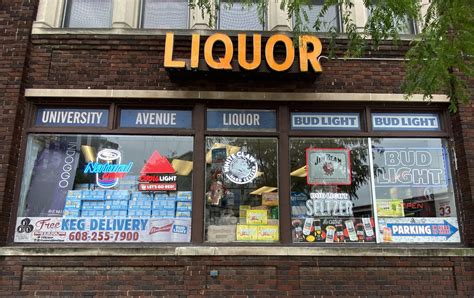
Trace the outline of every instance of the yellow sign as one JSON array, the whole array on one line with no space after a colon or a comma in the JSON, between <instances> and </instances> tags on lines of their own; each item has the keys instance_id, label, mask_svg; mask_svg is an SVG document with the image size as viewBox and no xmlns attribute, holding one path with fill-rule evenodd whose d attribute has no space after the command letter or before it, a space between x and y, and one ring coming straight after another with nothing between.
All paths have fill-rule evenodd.
<instances>
[{"instance_id":1,"label":"yellow sign","mask_svg":"<svg viewBox=\"0 0 474 298\"><path fill-rule=\"evenodd\" d=\"M292 39L286 35L282 34L274 34L268 38L264 48L266 61L269 68L278 72L282 72L291 68L295 60L295 48ZM221 33L216 33L206 38L204 45L204 60L207 66L212 69L223 70L228 70L232 69L232 62L234 51L234 45L231 39L228 35ZM322 51L322 46L321 42L317 37L309 35L303 35L299 37L298 55L299 53L299 71L308 73L310 66L314 72L323 72L318 59ZM191 42L191 50L189 62L173 59L174 43L174 34L169 31L166 35L164 59L164 66L167 68L185 68L188 62L191 69L197 69L199 65L200 43L201 39L199 34L193 34ZM256 69L261 65L262 59L262 38L260 34L253 34L253 46L251 60L247 60L247 34L238 34L237 48L238 52L238 63L241 68L247 70L252 70ZM275 47L280 42L285 48L285 56L283 61L277 61L274 56L275 52ZM224 46L224 52L216 57L214 51L214 45L221 42Z\"/></svg>"}]
</instances>

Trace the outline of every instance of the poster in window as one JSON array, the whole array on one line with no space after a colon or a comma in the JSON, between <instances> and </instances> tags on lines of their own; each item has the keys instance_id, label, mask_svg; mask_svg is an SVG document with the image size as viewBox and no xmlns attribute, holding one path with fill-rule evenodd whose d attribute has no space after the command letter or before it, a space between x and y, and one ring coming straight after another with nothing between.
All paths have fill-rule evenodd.
<instances>
[{"instance_id":1,"label":"poster in window","mask_svg":"<svg viewBox=\"0 0 474 298\"><path fill-rule=\"evenodd\" d=\"M307 184L312 185L351 185L351 174L350 153L350 149L340 148L331 149L317 148L306 148L307 174Z\"/></svg>"}]
</instances>

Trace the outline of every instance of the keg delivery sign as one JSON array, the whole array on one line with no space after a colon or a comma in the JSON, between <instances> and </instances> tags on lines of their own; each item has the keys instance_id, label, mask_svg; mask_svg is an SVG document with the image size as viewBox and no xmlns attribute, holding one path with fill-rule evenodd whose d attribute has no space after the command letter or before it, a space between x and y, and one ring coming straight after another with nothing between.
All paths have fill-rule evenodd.
<instances>
[{"instance_id":1,"label":"keg delivery sign","mask_svg":"<svg viewBox=\"0 0 474 298\"><path fill-rule=\"evenodd\" d=\"M15 242L98 242L102 243L115 242L189 242L191 233L191 219L187 218L178 219L172 218L71 218L49 217L18 217L17 221L15 237Z\"/></svg>"}]
</instances>

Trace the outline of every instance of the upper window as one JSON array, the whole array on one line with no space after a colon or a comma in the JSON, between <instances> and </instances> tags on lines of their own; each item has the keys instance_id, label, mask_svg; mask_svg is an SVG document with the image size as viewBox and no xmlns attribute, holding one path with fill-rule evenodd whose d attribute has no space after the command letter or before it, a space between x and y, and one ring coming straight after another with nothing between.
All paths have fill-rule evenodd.
<instances>
[{"instance_id":1,"label":"upper window","mask_svg":"<svg viewBox=\"0 0 474 298\"><path fill-rule=\"evenodd\" d=\"M107 28L111 27L112 21L112 0L68 0L66 4L66 11L64 23L64 27L77 28Z\"/></svg>"},{"instance_id":2,"label":"upper window","mask_svg":"<svg viewBox=\"0 0 474 298\"><path fill-rule=\"evenodd\" d=\"M152 28L175 29L184 29L188 28L188 17L189 9L187 0L143 0L142 25L143 28Z\"/></svg>"},{"instance_id":3,"label":"upper window","mask_svg":"<svg viewBox=\"0 0 474 298\"><path fill-rule=\"evenodd\" d=\"M399 18L397 22L399 24L391 24L394 26L396 25L396 32L398 32L398 34L416 34L416 25L414 21L406 16L403 18ZM369 19L373 13L373 9L371 7L367 7L367 18Z\"/></svg>"},{"instance_id":4,"label":"upper window","mask_svg":"<svg viewBox=\"0 0 474 298\"><path fill-rule=\"evenodd\" d=\"M340 30L339 10L337 6L331 6L323 16L319 19L317 27L316 22L321 11L324 5L324 0L311 0L309 5L305 5L301 6L300 16L301 22L301 27L303 31L310 31L316 29L321 32L329 32L333 27L338 33ZM294 16L293 20L294 26L296 22L296 19Z\"/></svg>"},{"instance_id":5,"label":"upper window","mask_svg":"<svg viewBox=\"0 0 474 298\"><path fill-rule=\"evenodd\" d=\"M240 1L221 1L220 4L219 15L218 28L222 30L265 30L265 24L263 24L259 18L258 4L245 4Z\"/></svg>"}]
</instances>

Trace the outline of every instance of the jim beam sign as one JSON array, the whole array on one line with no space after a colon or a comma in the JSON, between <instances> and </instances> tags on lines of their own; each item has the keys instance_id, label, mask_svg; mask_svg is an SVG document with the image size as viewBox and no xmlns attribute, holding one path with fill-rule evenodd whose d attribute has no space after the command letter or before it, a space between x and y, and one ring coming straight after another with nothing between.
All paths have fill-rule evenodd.
<instances>
[{"instance_id":1,"label":"jim beam sign","mask_svg":"<svg viewBox=\"0 0 474 298\"><path fill-rule=\"evenodd\" d=\"M241 68L245 70L253 70L258 69L262 62L262 51L265 51L265 59L269 68L277 72L281 72L289 70L294 63L296 50L295 49L293 40L288 36L281 34L275 34L269 37L264 47L262 45L262 36L259 34L253 34L253 48L252 59L247 59L247 34L238 34L237 48L238 50L238 63ZM204 61L209 68L217 70L231 70L235 44L227 34L217 33L207 37L204 46ZM314 72L323 72L318 59L322 51L322 46L321 42L317 37L309 35L300 35L298 44L299 68L299 72L308 72L311 67ZM164 67L170 69L172 68L183 69L187 67L193 69L198 69L199 64L201 35L196 33L192 35L190 59L189 62L178 60L173 58L174 43L174 34L170 32L166 34L166 39L164 59ZM274 56L275 46L280 42L285 48L285 56L283 61L277 61ZM222 43L224 46L224 52L219 57L215 57L213 51L216 43Z\"/></svg>"}]
</instances>

